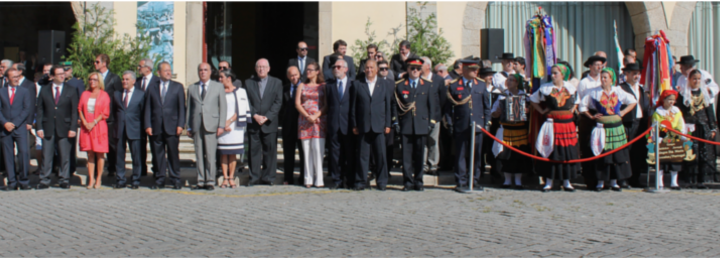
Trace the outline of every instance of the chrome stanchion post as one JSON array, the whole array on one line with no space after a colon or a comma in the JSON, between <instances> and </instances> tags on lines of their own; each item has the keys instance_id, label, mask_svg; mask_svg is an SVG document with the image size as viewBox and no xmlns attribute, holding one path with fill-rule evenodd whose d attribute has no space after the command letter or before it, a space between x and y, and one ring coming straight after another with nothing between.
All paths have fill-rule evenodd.
<instances>
[{"instance_id":1,"label":"chrome stanchion post","mask_svg":"<svg viewBox=\"0 0 720 260\"><path fill-rule=\"evenodd\" d=\"M475 144L476 122L472 120L471 125L471 143L469 147L470 147L470 174L469 185L469 189L464 192L466 193L481 192L481 190L475 191L474 188L474 169L475 161L474 163L475 148Z\"/></svg>"},{"instance_id":2,"label":"chrome stanchion post","mask_svg":"<svg viewBox=\"0 0 720 260\"><path fill-rule=\"evenodd\" d=\"M647 189L648 192L655 193L662 193L667 192L669 191L660 189L660 184L662 181L663 176L660 172L660 136L659 138L660 132L660 123L656 122L654 127L655 133L655 139L654 137L655 145L655 156L656 162L655 160L656 166L655 164L656 176L656 182L655 189L653 190ZM648 179L649 181L649 177L648 175ZM648 186L649 188L649 184L648 182Z\"/></svg>"}]
</instances>

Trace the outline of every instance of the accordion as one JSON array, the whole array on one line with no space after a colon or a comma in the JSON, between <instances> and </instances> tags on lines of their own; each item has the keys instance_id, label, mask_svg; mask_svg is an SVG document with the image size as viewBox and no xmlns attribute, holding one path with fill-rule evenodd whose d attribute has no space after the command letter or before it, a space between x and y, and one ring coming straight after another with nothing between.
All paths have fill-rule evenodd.
<instances>
[{"instance_id":1,"label":"accordion","mask_svg":"<svg viewBox=\"0 0 720 260\"><path fill-rule=\"evenodd\" d=\"M507 96L504 100L504 107L501 118L501 122L508 123L519 123L529 121L527 120L526 105L526 95L520 95L518 96Z\"/></svg>"}]
</instances>

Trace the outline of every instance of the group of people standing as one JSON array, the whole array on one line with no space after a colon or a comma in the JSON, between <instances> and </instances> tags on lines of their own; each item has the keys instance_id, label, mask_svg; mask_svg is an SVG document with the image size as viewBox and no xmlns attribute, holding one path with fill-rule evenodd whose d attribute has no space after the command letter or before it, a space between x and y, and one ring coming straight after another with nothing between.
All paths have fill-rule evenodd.
<instances>
[{"instance_id":1,"label":"group of people standing","mask_svg":"<svg viewBox=\"0 0 720 260\"><path fill-rule=\"evenodd\" d=\"M211 64L201 63L198 67L199 81L186 88L173 80L170 63L160 62L154 75L152 59L139 61L138 72L124 71L119 77L108 70L109 56L100 53L94 62L96 70L84 82L72 76L72 64L48 65L44 76L35 84L23 78L22 64L1 63L3 88L0 92L0 133L8 179L7 189L28 189L29 150L34 144L41 148L39 189L49 188L54 165L58 170L60 188L69 188L69 175L74 172L76 141L79 135L79 150L88 153L88 189L100 187L104 167L117 177L112 187L138 189L140 177L148 173L146 145L150 142L154 183L150 189L164 189L168 180L173 189L181 189L179 150L179 138L184 132L193 139L197 163L197 184L192 189L236 188L237 155L245 154L247 146L250 180L246 185L273 184L277 169L277 135L281 128L284 153L284 184L294 184L295 152L299 149L301 184L307 187L370 189L370 177L376 180L376 189L386 191L397 140L402 153L403 191L424 191L423 174L436 174L442 161L452 161L458 191L467 191L472 181L477 188L488 164L493 178L505 180L501 187L523 189L523 180L537 180L547 192L562 180L563 191L575 191L571 181L581 173L589 189L600 191L604 189L621 190L623 186L640 186L640 174L647 173L648 139L626 146L658 120L671 128L710 141L717 134L716 101L718 86L707 72L695 68L696 60L691 56L682 56L673 88L679 91L664 91L655 105L640 82L642 68L635 60L634 51L627 51L622 74L606 66L606 53L598 51L583 64L590 70L578 81L570 64L560 61L551 68L547 82L535 86L525 75L525 59L506 52L501 57L503 71L493 72L490 61L469 57L456 61L451 70L441 63L433 69L431 59L411 54L409 41L399 43L399 51L388 62L373 44L356 72L353 58L346 55L347 43L339 39L333 46L334 53L323 58L322 66L307 55L307 43L298 42L296 58L290 59L286 68L288 84L268 74L271 68L268 59L258 59L253 77L241 82L226 61L220 61L215 79ZM704 188L705 175L716 175L714 147L701 142L691 141L697 158L680 163L661 163L662 170L671 172L671 188L679 189L678 176L681 171L693 187ZM535 160L517 151L562 161L598 156L613 151L611 155L585 163L558 163ZM124 162L127 146L132 154L132 178L126 181ZM327 158L329 179L324 179L323 161ZM218 165L222 169L223 183L216 183ZM486 131L503 142L492 141ZM532 122L543 126L533 130ZM37 138L29 138L34 129ZM688 139L670 135L684 142Z\"/></svg>"}]
</instances>

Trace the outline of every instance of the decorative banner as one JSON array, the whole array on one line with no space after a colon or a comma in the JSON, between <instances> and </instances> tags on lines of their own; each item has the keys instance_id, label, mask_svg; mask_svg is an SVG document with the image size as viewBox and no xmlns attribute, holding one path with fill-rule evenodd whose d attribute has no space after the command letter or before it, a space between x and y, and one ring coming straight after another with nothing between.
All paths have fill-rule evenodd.
<instances>
[{"instance_id":1,"label":"decorative banner","mask_svg":"<svg viewBox=\"0 0 720 260\"><path fill-rule=\"evenodd\" d=\"M174 6L173 2L157 2L139 1L137 4L137 25L143 29L138 29L138 36L143 35L151 39L150 57L154 60L166 61L170 63L171 67L173 66L174 40Z\"/></svg>"},{"instance_id":2,"label":"decorative banner","mask_svg":"<svg viewBox=\"0 0 720 260\"><path fill-rule=\"evenodd\" d=\"M617 23L618 22L614 21L614 38L616 46L616 51L618 58L618 72L622 72L622 70L624 67L623 61L624 59L624 54L619 42L618 35L617 27Z\"/></svg>"}]
</instances>

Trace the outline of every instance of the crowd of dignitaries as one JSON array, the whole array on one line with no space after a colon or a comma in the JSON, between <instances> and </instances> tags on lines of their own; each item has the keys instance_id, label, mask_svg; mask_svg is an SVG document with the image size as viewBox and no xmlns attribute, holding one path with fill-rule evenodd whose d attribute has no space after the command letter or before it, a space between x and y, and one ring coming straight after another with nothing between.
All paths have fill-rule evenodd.
<instances>
[{"instance_id":1,"label":"crowd of dignitaries","mask_svg":"<svg viewBox=\"0 0 720 260\"><path fill-rule=\"evenodd\" d=\"M229 62L221 61L215 73L208 62L197 65L198 81L186 87L172 79L172 67L167 61L154 65L151 59L140 60L135 71L123 71L119 76L109 71L110 57L99 53L94 61L95 71L83 81L72 76L72 63L44 64L34 81L24 78L26 67L7 60L0 61L0 119L2 151L7 178L6 190L29 189L28 176L30 150L36 149L40 179L37 189L49 188L56 171L59 188L70 188L70 178L75 171L76 149L88 153L87 189L101 188L103 171L114 177L113 188L139 188L141 176L153 173L154 182L150 189L181 189L179 148L180 136L185 133L194 143L197 183L191 189L235 188L238 157L246 154L250 177L248 185L274 185L278 162L277 140L281 128L284 154L283 184L295 184L295 154L299 149L300 186L367 190L374 178L377 190L384 191L396 158L403 173L403 191L424 191L423 174L436 174L441 168L454 171L457 191L467 191L471 185L482 190L479 181L489 164L493 180L504 181L501 187L523 189L523 180L544 185L542 191L552 191L558 182L564 191L575 191L571 181L580 173L589 189L600 191L604 189L621 190L622 186L640 186L640 174L648 172L646 139L603 158L580 164L549 163L533 160L517 151L532 153L557 161L594 157L622 146L647 130L652 116L667 116L681 110L684 126L677 129L703 139L715 139L718 86L707 72L694 68L697 61L691 56L682 56L672 80L677 92L664 94L658 104L651 104L649 93L640 83L642 68L628 49L621 74L606 66L606 54L599 50L584 63L587 70L578 81L570 64L559 60L544 84L526 77L525 59L506 52L501 55L502 71L494 72L490 61L471 57L460 59L449 67L410 52L410 42L400 41L397 53L388 60L372 43L356 71L353 58L346 55L347 43L339 40L333 44L333 54L323 57L322 66L309 56L306 42L297 43L297 57L291 58L285 68L288 83L269 75L271 67L268 59L257 59L253 76L243 81L238 79ZM671 188L679 189L677 178L682 174L691 187L705 188L706 175L716 177L714 147L695 141L696 160L662 167L671 173ZM591 148L593 126L604 128L606 137L602 151ZM529 119L536 115L545 125L538 134L530 131ZM132 174L126 178L126 149L131 152ZM550 145L535 146L535 138L554 138ZM507 148L490 138L485 131L500 139ZM325 180L323 166L326 159L329 178ZM148 143L152 157L149 169L147 163Z\"/></svg>"}]
</instances>

